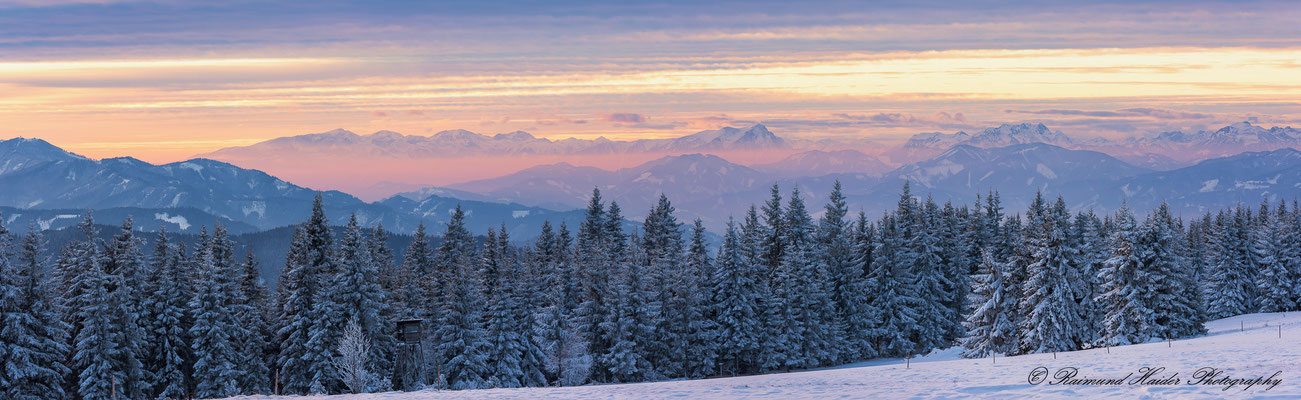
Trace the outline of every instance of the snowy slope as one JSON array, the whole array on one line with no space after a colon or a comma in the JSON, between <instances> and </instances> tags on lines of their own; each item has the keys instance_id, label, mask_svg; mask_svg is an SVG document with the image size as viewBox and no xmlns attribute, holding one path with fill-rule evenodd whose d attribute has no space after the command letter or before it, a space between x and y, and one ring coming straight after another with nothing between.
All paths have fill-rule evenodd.
<instances>
[{"instance_id":1,"label":"snowy slope","mask_svg":"<svg viewBox=\"0 0 1301 400\"><path fill-rule=\"evenodd\" d=\"M813 371L718 379L574 387L368 394L319 397L332 400L503 399L569 399L573 398L630 399L653 398L720 399L757 398L788 399L875 398L887 399L913 398L962 399L966 398L1033 399L1085 398L1092 399L1170 398L1191 399L1252 398L1301 399L1301 312L1282 314L1252 314L1208 322L1209 334L1191 339L1053 354L1040 354L994 359L959 359L953 349L912 360L906 368L903 360L881 360L845 367ZM1177 373L1176 385L1138 385L1096 386L1029 384L1030 371L1042 366L1054 373L1062 368L1078 368L1077 378L1122 378L1131 373L1137 378L1142 367L1166 368L1154 377L1165 378ZM1196 370L1207 367L1220 369L1231 378L1268 378L1277 371L1280 382L1268 391L1266 383L1245 389L1242 385L1226 389L1224 385L1187 385ZM296 397L243 397L243 399L296 398Z\"/></svg>"}]
</instances>

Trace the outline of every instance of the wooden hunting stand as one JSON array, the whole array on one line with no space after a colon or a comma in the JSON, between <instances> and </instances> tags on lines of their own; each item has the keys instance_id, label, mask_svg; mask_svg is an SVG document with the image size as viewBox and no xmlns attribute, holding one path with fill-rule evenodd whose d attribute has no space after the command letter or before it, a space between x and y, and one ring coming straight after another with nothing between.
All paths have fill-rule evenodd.
<instances>
[{"instance_id":1,"label":"wooden hunting stand","mask_svg":"<svg viewBox=\"0 0 1301 400\"><path fill-rule=\"evenodd\" d=\"M396 336L398 344L395 354L394 371L394 384L396 389L405 390L417 390L424 384L424 380L427 375L425 370L426 366L423 345L423 320L419 319L396 320Z\"/></svg>"}]
</instances>

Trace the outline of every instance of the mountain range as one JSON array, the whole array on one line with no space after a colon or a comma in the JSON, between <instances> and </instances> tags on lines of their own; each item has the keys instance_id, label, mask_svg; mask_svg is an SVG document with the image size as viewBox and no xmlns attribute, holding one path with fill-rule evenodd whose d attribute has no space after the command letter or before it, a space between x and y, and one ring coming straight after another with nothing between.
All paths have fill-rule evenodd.
<instances>
[{"instance_id":1,"label":"mountain range","mask_svg":"<svg viewBox=\"0 0 1301 400\"><path fill-rule=\"evenodd\" d=\"M325 154L373 155L387 157L421 158L460 157L472 155L526 155L557 154L561 155L751 150L789 148L787 141L778 137L761 124L744 129L729 127L706 131L671 139L643 139L627 141L618 141L600 137L588 140L573 138L554 140L536 137L527 132L519 131L488 136L464 130L441 131L431 136L405 135L390 131L380 131L365 136L341 129L326 132L277 138L247 146L225 148L199 156L217 159L246 159L269 156Z\"/></svg>"},{"instance_id":2,"label":"mountain range","mask_svg":"<svg viewBox=\"0 0 1301 400\"><path fill-rule=\"evenodd\" d=\"M94 209L102 222L113 224L130 214L142 230L155 230L162 226L173 232L194 233L201 227L221 223L234 233L252 232L291 225L307 220L314 196L321 194L328 218L341 225L354 212L362 223L369 226L381 223L389 230L408 233L423 221L433 233L439 231L459 203L466 213L467 224L474 233L483 233L490 227L506 225L509 233L523 240L536 235L543 221L566 222L575 226L583 218L580 211L565 212L521 205L458 199L431 195L416 199L396 197L379 202L367 203L345 193L334 191L319 192L290 183L262 172L208 159L196 159L161 165L155 165L131 158L91 159L65 151L43 140L18 138L0 142L0 209L6 225L24 227L31 222L43 229L57 229L77 224L84 209Z\"/></svg>"},{"instance_id":3,"label":"mountain range","mask_svg":"<svg viewBox=\"0 0 1301 400\"><path fill-rule=\"evenodd\" d=\"M983 148L999 147L1027 143L1044 143L1066 148L1099 151L1131 164L1159 170L1169 170L1190 165L1203 160L1254 151L1267 151L1301 146L1301 130L1288 127L1263 128L1245 121L1213 130L1203 130L1191 133L1176 131L1131 137L1114 140L1103 138L1073 139L1059 131L1053 131L1042 124L1006 124L971 135L964 132L946 133L924 133L915 135L902 145L883 154L887 159L901 164L925 160L957 145L966 145Z\"/></svg>"},{"instance_id":4,"label":"mountain range","mask_svg":"<svg viewBox=\"0 0 1301 400\"><path fill-rule=\"evenodd\" d=\"M765 202L774 183L788 196L791 189L798 189L811 210L819 210L834 182L841 181L851 209L875 214L894 206L903 183L911 182L915 194L968 205L979 195L998 190L1006 209L1014 213L1024 209L1037 192L1064 197L1075 209L1109 213L1126 201L1134 209L1147 209L1168 201L1175 211L1190 216L1232 205L1301 197L1301 152L1290 148L1216 158L1174 170L1160 171L1133 165L1101 152L1069 149L1044 143L1024 143L986 149L960 143L930 159L901 166L882 175L859 173L835 173L813 176L785 177L737 164L713 155L694 154L668 157L638 166L612 171L561 164L535 167L502 177L449 186L442 193L467 193L497 201L560 209L583 207L593 187L601 190L603 197L619 202L628 216L649 208L660 192L669 195L684 219L701 218L712 230L722 227L729 217L742 217L749 205Z\"/></svg>"},{"instance_id":5,"label":"mountain range","mask_svg":"<svg viewBox=\"0 0 1301 400\"><path fill-rule=\"evenodd\" d=\"M772 185L781 186L784 196L797 187L808 203L820 206L835 180L842 182L853 209L875 214L893 205L904 181L915 184L915 191L942 201L971 203L977 194L999 190L1009 211L1021 208L1038 191L1065 196L1072 205L1108 213L1126 199L1138 210L1168 200L1176 210L1190 215L1236 203L1296 197L1301 185L1301 158L1294 149L1278 147L1297 141L1301 134L1291 128L1266 129L1242 122L1214 131L1186 134L1166 133L1134 141L1145 143L1141 151L1178 147L1209 156L1230 150L1198 150L1212 145L1260 149L1191 162L1178 168L1158 168L1082 147L1098 147L1111 142L1073 139L1039 124L1004 125L974 134L919 134L899 148L934 155L897 166L858 150L811 150L793 153L773 161L743 165L706 152L665 156L615 170L561 163L538 165L496 177L414 190L369 203L341 191L319 192L257 170L205 158L155 165L127 157L96 160L73 154L37 138L0 141L0 212L8 226L32 224L48 230L74 225L81 210L92 209L111 221L132 214L141 228L152 230L162 225L175 232L193 232L199 227L220 222L236 233L260 231L295 224L307 218L313 196L323 195L328 215L337 224L354 212L365 225L381 224L394 232L410 233L421 221L437 232L458 204L466 211L472 232L479 233L504 224L513 238L525 240L534 236L544 220L576 226L593 188L600 189L606 199L620 202L632 228L662 192L673 200L684 221L700 218L716 231L732 216L742 216L748 206L766 200ZM721 129L669 140L643 141L644 148L672 149L789 147L798 141L784 140L759 125L746 129ZM443 134L439 140L506 141L558 143L521 134L487 137L460 132ZM358 135L312 136L324 142L333 137L358 139ZM402 135L386 133L367 136L396 140ZM320 148L351 143L346 140Z\"/></svg>"}]
</instances>

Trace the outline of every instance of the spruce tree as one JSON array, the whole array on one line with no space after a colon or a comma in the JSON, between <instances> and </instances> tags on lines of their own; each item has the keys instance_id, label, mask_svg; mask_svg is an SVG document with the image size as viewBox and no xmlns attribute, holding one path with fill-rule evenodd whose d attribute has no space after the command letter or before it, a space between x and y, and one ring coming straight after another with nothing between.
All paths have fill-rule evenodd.
<instances>
[{"instance_id":1,"label":"spruce tree","mask_svg":"<svg viewBox=\"0 0 1301 400\"><path fill-rule=\"evenodd\" d=\"M794 287L788 300L793 305L797 323L792 339L799 343L798 366L819 366L837 360L840 334L835 319L835 304L824 278L829 274L820 254L813 221L806 209L799 191L795 189L792 193L786 211L786 236L784 240L786 248L782 262L783 268L794 275Z\"/></svg>"},{"instance_id":2,"label":"spruce tree","mask_svg":"<svg viewBox=\"0 0 1301 400\"><path fill-rule=\"evenodd\" d=\"M860 212L854 225L850 266L844 270L845 285L842 294L842 310L844 321L845 346L842 359L849 362L868 359L877 356L877 349L874 341L877 335L878 324L881 318L879 309L875 308L878 303L874 300L873 285L871 277L874 254L877 238L876 231L863 212Z\"/></svg>"},{"instance_id":3,"label":"spruce tree","mask_svg":"<svg viewBox=\"0 0 1301 400\"><path fill-rule=\"evenodd\" d=\"M649 323L642 269L646 255L634 236L629 249L632 254L625 259L617 260L615 265L624 266L617 275L618 282L614 293L613 306L607 320L602 323L603 334L610 343L610 347L596 358L602 360L597 365L607 368L606 374L611 382L636 382L660 378L654 367L647 358L653 326Z\"/></svg>"},{"instance_id":4,"label":"spruce tree","mask_svg":"<svg viewBox=\"0 0 1301 400\"><path fill-rule=\"evenodd\" d=\"M1150 338L1144 334L1153 327L1152 315L1153 310L1147 308L1148 290L1152 287L1151 276L1144 268L1139 257L1137 246L1139 233L1133 216L1126 206L1122 205L1115 215L1116 228L1111 238L1109 259L1103 263L1099 279L1102 285L1102 293L1096 301L1107 311L1102 326L1098 345L1123 345L1140 343Z\"/></svg>"},{"instance_id":5,"label":"spruce tree","mask_svg":"<svg viewBox=\"0 0 1301 400\"><path fill-rule=\"evenodd\" d=\"M198 293L188 304L195 321L189 332L193 340L191 347L196 359L194 366L195 396L199 398L213 398L226 397L238 394L237 348L231 335L235 328L230 308L228 306L233 287L217 263L214 251L215 246L209 245L202 249L197 257L199 261Z\"/></svg>"},{"instance_id":6,"label":"spruce tree","mask_svg":"<svg viewBox=\"0 0 1301 400\"><path fill-rule=\"evenodd\" d=\"M119 386L120 392L125 396L135 398L143 397L151 392L151 383L154 378L148 375L143 365L143 361L146 357L146 343L151 342L143 323L144 306L145 260L141 249L142 241L134 235L134 221L128 216L123 222L119 232L108 245L105 269L107 274L110 296L115 298L113 313L119 332L117 336L119 352L116 363L124 376Z\"/></svg>"},{"instance_id":7,"label":"spruce tree","mask_svg":"<svg viewBox=\"0 0 1301 400\"><path fill-rule=\"evenodd\" d=\"M951 325L959 322L955 310L949 307L954 294L950 289L955 285L948 275L942 248L938 206L929 198L921 205L904 204L900 213L900 221L904 223L902 231L906 240L906 249L911 268L916 278L915 285L919 301L917 310L919 318L917 326L916 347L914 351L918 354L924 354L933 349L947 347L946 336L955 330Z\"/></svg>"},{"instance_id":8,"label":"spruce tree","mask_svg":"<svg viewBox=\"0 0 1301 400\"><path fill-rule=\"evenodd\" d=\"M58 317L56 307L49 294L44 277L45 266L42 260L43 238L32 223L15 252L11 248L11 235L0 223L0 318L3 322L0 332L0 358L3 362L0 366L0 394L9 399L28 400L64 397L62 377L70 371L65 362L68 348L65 343L68 327ZM13 264L9 262L9 256L16 253Z\"/></svg>"},{"instance_id":9,"label":"spruce tree","mask_svg":"<svg viewBox=\"0 0 1301 400\"><path fill-rule=\"evenodd\" d=\"M73 303L76 307L74 313L81 326L74 341L75 345L73 361L78 380L77 396L85 400L110 400L125 376L116 363L122 351L118 348L120 332L113 321L115 306L118 300L109 295L108 279L99 262L99 257L86 259L86 268L81 268L76 278L81 293Z\"/></svg>"},{"instance_id":10,"label":"spruce tree","mask_svg":"<svg viewBox=\"0 0 1301 400\"><path fill-rule=\"evenodd\" d=\"M239 296L234 299L236 305L233 310L236 320L244 328L234 331L240 335L233 338L238 349L236 363L241 366L237 380L241 393L252 394L263 394L270 393L273 376L269 369L270 361L274 358L267 340L271 335L271 329L267 320L267 292L260 276L259 265L252 251L246 253L244 262L239 265L238 290Z\"/></svg>"},{"instance_id":11,"label":"spruce tree","mask_svg":"<svg viewBox=\"0 0 1301 400\"><path fill-rule=\"evenodd\" d=\"M827 275L825 279L820 279L824 282L824 289L831 297L833 316L829 318L834 334L838 356L836 361L847 361L861 358L865 350L862 346L866 342L849 340L848 336L853 336L851 323L862 306L862 293L854 288L862 279L863 269L854 264L853 232L847 225L846 217L848 210L840 182L836 180L817 227L817 241L816 246Z\"/></svg>"},{"instance_id":12,"label":"spruce tree","mask_svg":"<svg viewBox=\"0 0 1301 400\"><path fill-rule=\"evenodd\" d=\"M1033 247L1031 260L1027 267L1027 279L1025 283L1021 309L1026 318L1022 323L1021 348L1024 352L1037 353L1076 350L1084 328L1076 297L1079 289L1075 286L1080 280L1072 263L1077 259L1076 250L1071 247L1067 237L1070 217L1063 200L1059 197L1054 206L1033 206L1027 216L1033 228L1026 233ZM1042 196L1038 196L1034 204L1043 204Z\"/></svg>"},{"instance_id":13,"label":"spruce tree","mask_svg":"<svg viewBox=\"0 0 1301 400\"><path fill-rule=\"evenodd\" d=\"M1018 299L1011 297L1009 288L1012 284L1009 264L995 261L992 250L985 250L982 255L982 259L973 292L973 302L976 308L966 320L967 326L967 335L961 342L965 349L963 355L972 359L992 355L1013 353L1019 346L1019 329L1014 322L1013 314L1017 312Z\"/></svg>"},{"instance_id":14,"label":"spruce tree","mask_svg":"<svg viewBox=\"0 0 1301 400\"><path fill-rule=\"evenodd\" d=\"M441 362L441 372L452 389L469 389L485 387L485 380L489 366L489 345L482 325L484 301L481 296L483 284L479 266L474 262L471 239L464 225L464 214L459 207L448 224L439 255L440 261L438 265L447 278L447 285L441 294L442 314L435 334L436 338L438 358Z\"/></svg>"},{"instance_id":15,"label":"spruce tree","mask_svg":"<svg viewBox=\"0 0 1301 400\"><path fill-rule=\"evenodd\" d=\"M370 353L367 359L369 363L365 366L367 370L380 376L386 376L385 372L392 370L390 361L395 343L391 333L393 330L391 321L385 317L388 313L387 304L381 283L379 271L371 257L372 253L367 236L358 223L354 214L350 218L336 251L337 263L341 269L340 274L333 277L330 303L337 307L344 325L349 321L356 321L369 344Z\"/></svg>"},{"instance_id":16,"label":"spruce tree","mask_svg":"<svg viewBox=\"0 0 1301 400\"><path fill-rule=\"evenodd\" d=\"M432 318L435 314L438 295L437 288L438 284L433 277L434 265L434 250L429 241L424 223L422 221L417 227L404 253L402 263L398 270L394 284L392 302L398 308L397 313L399 317L406 318L419 317L425 319Z\"/></svg>"},{"instance_id":17,"label":"spruce tree","mask_svg":"<svg viewBox=\"0 0 1301 400\"><path fill-rule=\"evenodd\" d=\"M1294 283L1291 278L1286 262L1286 245L1284 241L1287 236L1281 216L1267 211L1262 204L1262 214L1254 229L1254 239L1251 244L1251 251L1255 261L1254 266L1256 271L1255 282L1259 312L1282 312L1294 308L1292 302L1295 296L1292 292ZM1286 211L1281 204L1279 214L1286 216Z\"/></svg>"},{"instance_id":18,"label":"spruce tree","mask_svg":"<svg viewBox=\"0 0 1301 400\"><path fill-rule=\"evenodd\" d=\"M153 338L148 365L154 380L154 395L159 398L178 399L187 397L189 357L191 353L188 340L189 328L187 323L188 301L192 295L186 276L184 261L177 255L176 246L170 243L165 229L160 228L152 258L150 304L152 320L147 325Z\"/></svg>"},{"instance_id":19,"label":"spruce tree","mask_svg":"<svg viewBox=\"0 0 1301 400\"><path fill-rule=\"evenodd\" d=\"M1240 207L1235 214L1220 212L1208 236L1211 255L1209 282L1206 295L1207 301L1208 318L1223 318L1248 313L1252 308L1255 284L1248 271L1246 252L1247 242L1243 231L1249 228L1243 211Z\"/></svg>"},{"instance_id":20,"label":"spruce tree","mask_svg":"<svg viewBox=\"0 0 1301 400\"><path fill-rule=\"evenodd\" d=\"M746 255L748 246L733 220L729 220L722 246L719 251L711 289L715 323L713 337L716 339L719 373L735 375L755 371L760 346L759 337L762 326L756 302L758 287L756 280L758 269Z\"/></svg>"},{"instance_id":21,"label":"spruce tree","mask_svg":"<svg viewBox=\"0 0 1301 400\"><path fill-rule=\"evenodd\" d=\"M907 355L914 352L920 316L917 309L920 303L915 283L916 279L908 266L911 261L906 253L905 239L901 233L902 228L899 216L888 215L879 222L879 239L874 245L869 281L871 286L871 290L875 295L870 303L873 309L879 310L880 319L873 333L875 346L881 356L897 357Z\"/></svg>"},{"instance_id":22,"label":"spruce tree","mask_svg":"<svg viewBox=\"0 0 1301 400\"><path fill-rule=\"evenodd\" d=\"M515 320L518 300L513 283L512 269L505 253L507 249L499 242L495 231L490 227L482 252L480 274L483 278L483 297L486 301L485 324L484 328L488 345L486 381L487 387L502 387L511 388L523 386L521 380L523 374L521 363L524 347L519 322Z\"/></svg>"},{"instance_id":23,"label":"spruce tree","mask_svg":"<svg viewBox=\"0 0 1301 400\"><path fill-rule=\"evenodd\" d=\"M311 328L316 318L316 309L315 305L317 294L321 289L321 283L307 259L308 251L307 226L301 225L296 228L289 252L286 257L286 266L281 276L279 288L284 294L280 303L281 308L277 332L278 349L277 364L281 393L308 393L312 385L311 366L317 353L308 347Z\"/></svg>"}]
</instances>

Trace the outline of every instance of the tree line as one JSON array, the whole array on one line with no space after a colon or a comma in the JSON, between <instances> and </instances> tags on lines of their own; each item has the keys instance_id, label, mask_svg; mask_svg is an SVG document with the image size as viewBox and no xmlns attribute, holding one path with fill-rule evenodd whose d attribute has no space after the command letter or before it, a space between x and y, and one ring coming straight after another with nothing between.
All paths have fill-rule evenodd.
<instances>
[{"instance_id":1,"label":"tree line","mask_svg":"<svg viewBox=\"0 0 1301 400\"><path fill-rule=\"evenodd\" d=\"M1035 198L1024 214L1006 215L995 192L964 206L915 197L906 183L896 208L875 219L850 213L837 182L820 213L810 213L797 189L784 199L775 185L769 200L728 223L719 243L711 244L701 221L679 222L668 198L662 195L635 232L624 232L622 209L594 190L580 227L544 225L536 241L513 245L504 226L477 238L466 229L459 206L435 243L422 224L401 256L392 253L383 227L363 228L353 215L339 238L332 235L318 196L309 220L297 226L278 285L271 291L259 280L255 257L234 254L235 243L221 226L205 229L192 250L160 231L148 247L129 217L111 239L100 240L89 211L78 228L84 236L47 261L41 232L32 226L20 237L0 228L0 389L11 399L209 398L274 392L308 394L439 388L456 389L574 385L752 374L835 365L880 357L909 357L960 344L968 357L1064 351L1203 334L1203 321L1246 313L1298 310L1301 298L1301 208L1280 203L1230 209L1185 221L1161 206L1139 219L1126 207L1102 218L1089 211L1071 213L1062 199ZM424 376L395 376L399 350L394 321L423 319Z\"/></svg>"}]
</instances>

